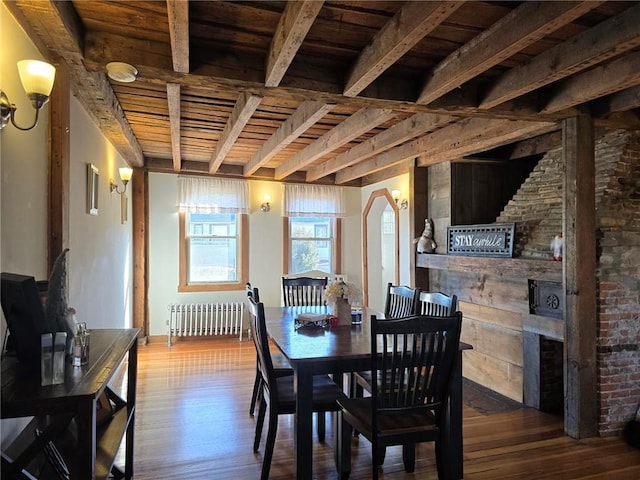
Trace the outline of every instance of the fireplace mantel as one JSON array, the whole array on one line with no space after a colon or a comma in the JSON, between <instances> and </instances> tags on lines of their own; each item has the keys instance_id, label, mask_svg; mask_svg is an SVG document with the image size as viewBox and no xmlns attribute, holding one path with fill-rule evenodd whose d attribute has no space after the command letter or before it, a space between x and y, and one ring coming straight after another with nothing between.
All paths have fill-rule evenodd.
<instances>
[{"instance_id":1,"label":"fireplace mantel","mask_svg":"<svg viewBox=\"0 0 640 480\"><path fill-rule=\"evenodd\" d=\"M546 260L515 258L500 258L421 253L416 255L416 267L472 273L483 273L508 278L522 278L558 282L562 282L562 262Z\"/></svg>"}]
</instances>

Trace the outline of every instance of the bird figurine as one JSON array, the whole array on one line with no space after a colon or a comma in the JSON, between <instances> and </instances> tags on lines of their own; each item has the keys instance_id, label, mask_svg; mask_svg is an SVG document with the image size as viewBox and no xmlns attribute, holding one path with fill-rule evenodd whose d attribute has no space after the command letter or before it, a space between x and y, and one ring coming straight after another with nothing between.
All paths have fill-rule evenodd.
<instances>
[{"instance_id":1,"label":"bird figurine","mask_svg":"<svg viewBox=\"0 0 640 480\"><path fill-rule=\"evenodd\" d=\"M562 261L563 250L563 246L564 242L562 232L558 233L550 243L550 247L552 251L552 259L555 261Z\"/></svg>"},{"instance_id":2,"label":"bird figurine","mask_svg":"<svg viewBox=\"0 0 640 480\"><path fill-rule=\"evenodd\" d=\"M421 236L413 240L413 243L417 245L416 248L417 253L434 253L436 249L437 245L433 238L433 223L431 219L425 219L425 227L423 232Z\"/></svg>"}]
</instances>

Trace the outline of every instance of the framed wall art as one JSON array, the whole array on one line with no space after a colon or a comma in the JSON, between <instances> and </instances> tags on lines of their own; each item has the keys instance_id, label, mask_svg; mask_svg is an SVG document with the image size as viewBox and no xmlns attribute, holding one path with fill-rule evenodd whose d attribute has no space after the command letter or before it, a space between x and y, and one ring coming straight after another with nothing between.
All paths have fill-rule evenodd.
<instances>
[{"instance_id":1,"label":"framed wall art","mask_svg":"<svg viewBox=\"0 0 640 480\"><path fill-rule=\"evenodd\" d=\"M87 213L91 215L98 215L98 201L99 197L98 193L99 177L99 170L95 165L91 164L87 164Z\"/></svg>"}]
</instances>

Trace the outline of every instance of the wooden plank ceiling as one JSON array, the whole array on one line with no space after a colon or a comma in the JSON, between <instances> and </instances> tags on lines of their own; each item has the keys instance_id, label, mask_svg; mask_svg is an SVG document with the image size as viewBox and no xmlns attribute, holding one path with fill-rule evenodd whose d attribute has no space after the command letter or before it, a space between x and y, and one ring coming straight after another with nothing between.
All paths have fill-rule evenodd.
<instances>
[{"instance_id":1,"label":"wooden plank ceiling","mask_svg":"<svg viewBox=\"0 0 640 480\"><path fill-rule=\"evenodd\" d=\"M54 63L68 63L75 94L130 165L156 171L220 175L286 181L365 185L399 173L412 164L425 165L468 158L510 158L538 152L557 140L561 119L580 114L590 114L601 128L638 128L640 105L640 2L552 2L318 1L85 1L59 2L20 0L5 3L23 26L48 53ZM107 78L105 64L115 61L131 63L140 72L135 83L120 83Z\"/></svg>"}]
</instances>

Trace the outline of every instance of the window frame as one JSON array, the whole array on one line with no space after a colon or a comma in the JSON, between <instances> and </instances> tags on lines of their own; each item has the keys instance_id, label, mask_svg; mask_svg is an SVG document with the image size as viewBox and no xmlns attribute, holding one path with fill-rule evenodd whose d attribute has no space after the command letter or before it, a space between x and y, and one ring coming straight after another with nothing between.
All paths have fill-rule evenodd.
<instances>
[{"instance_id":1,"label":"window frame","mask_svg":"<svg viewBox=\"0 0 640 480\"><path fill-rule=\"evenodd\" d=\"M238 262L239 266L238 278L236 282L214 283L205 283L189 284L187 276L188 268L188 244L186 218L187 212L179 212L179 277L178 292L198 292L227 291L244 290L245 286L248 281L249 233L249 228L248 215L239 213L237 214L239 218L238 226L239 230L238 234L239 252Z\"/></svg>"},{"instance_id":2,"label":"window frame","mask_svg":"<svg viewBox=\"0 0 640 480\"><path fill-rule=\"evenodd\" d=\"M333 223L332 227L334 231L333 243L332 247L331 271L327 275L332 275L341 274L342 264L341 266L342 250L342 220L340 217L328 218ZM290 233L291 225L291 218L306 218L303 216L285 216L283 219L283 275L294 275L290 272L291 266L291 254L292 250Z\"/></svg>"}]
</instances>

